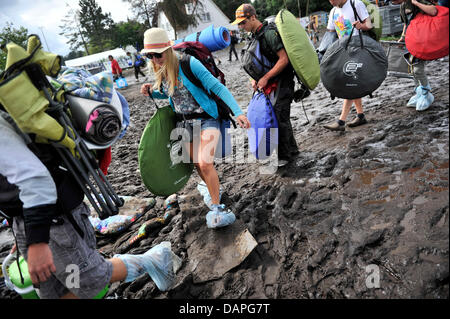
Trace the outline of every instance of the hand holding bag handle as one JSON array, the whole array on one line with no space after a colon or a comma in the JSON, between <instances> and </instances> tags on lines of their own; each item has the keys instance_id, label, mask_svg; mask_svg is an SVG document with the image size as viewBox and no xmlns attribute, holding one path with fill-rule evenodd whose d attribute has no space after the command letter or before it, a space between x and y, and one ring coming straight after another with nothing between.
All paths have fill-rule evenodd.
<instances>
[{"instance_id":1,"label":"hand holding bag handle","mask_svg":"<svg viewBox=\"0 0 450 319\"><path fill-rule=\"evenodd\" d=\"M353 34L355 27L354 25L353 27L346 43L345 50L347 50ZM361 49L364 49L364 45L362 33L360 30L359 35L361 45Z\"/></svg>"}]
</instances>

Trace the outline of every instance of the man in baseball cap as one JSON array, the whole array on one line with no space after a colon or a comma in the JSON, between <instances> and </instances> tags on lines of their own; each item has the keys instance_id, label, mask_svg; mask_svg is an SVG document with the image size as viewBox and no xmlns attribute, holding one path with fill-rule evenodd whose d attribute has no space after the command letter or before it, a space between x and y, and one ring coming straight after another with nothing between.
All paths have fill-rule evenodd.
<instances>
[{"instance_id":1,"label":"man in baseball cap","mask_svg":"<svg viewBox=\"0 0 450 319\"><path fill-rule=\"evenodd\" d=\"M231 24L237 24L240 29L252 33L252 41L259 41L261 54L264 55L273 67L259 79L252 79L252 86L255 91L258 89L263 90L272 96L278 96L275 100L273 107L278 123L278 166L283 166L293 161L299 153L290 119L290 110L294 95L294 71L289 59L281 38L275 26L266 21L262 22L258 19L255 8L250 4L242 4L235 12L236 20ZM252 55L248 51L246 54ZM279 94L274 94L278 91Z\"/></svg>"},{"instance_id":2,"label":"man in baseball cap","mask_svg":"<svg viewBox=\"0 0 450 319\"><path fill-rule=\"evenodd\" d=\"M254 7L250 4L241 4L243 5L239 6L235 13L236 20L233 23L232 21L232 25L238 24L251 17L252 16L256 16L256 11Z\"/></svg>"}]
</instances>

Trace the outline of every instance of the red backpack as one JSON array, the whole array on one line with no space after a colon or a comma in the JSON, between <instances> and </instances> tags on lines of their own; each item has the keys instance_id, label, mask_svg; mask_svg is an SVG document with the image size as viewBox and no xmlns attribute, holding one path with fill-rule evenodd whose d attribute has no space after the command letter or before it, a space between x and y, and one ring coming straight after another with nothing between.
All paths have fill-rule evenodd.
<instances>
[{"instance_id":1,"label":"red backpack","mask_svg":"<svg viewBox=\"0 0 450 319\"><path fill-rule=\"evenodd\" d=\"M224 74L217 66L209 49L199 41L187 41L176 44L173 48L175 50L184 53L180 61L181 68L186 77L195 85L202 90L211 98L215 101L218 107L219 117L221 120L230 121L236 129L236 124L231 116L232 112L228 105L226 103L213 93L209 93L204 87L200 80L195 76L190 68L190 56L192 56L199 60L209 71L216 78L225 86L225 78Z\"/></svg>"},{"instance_id":2,"label":"red backpack","mask_svg":"<svg viewBox=\"0 0 450 319\"><path fill-rule=\"evenodd\" d=\"M442 6L436 6L438 13L436 16L432 16L419 12L416 16L410 23L407 29L405 40L407 50L414 56L423 60L435 60L447 56L449 53L449 9Z\"/></svg>"},{"instance_id":3,"label":"red backpack","mask_svg":"<svg viewBox=\"0 0 450 319\"><path fill-rule=\"evenodd\" d=\"M222 71L218 68L210 51L205 45L198 41L187 41L176 44L173 47L174 50L184 53L186 55L194 56L196 58L213 74L213 76L219 79L221 83L225 85L225 77Z\"/></svg>"}]
</instances>

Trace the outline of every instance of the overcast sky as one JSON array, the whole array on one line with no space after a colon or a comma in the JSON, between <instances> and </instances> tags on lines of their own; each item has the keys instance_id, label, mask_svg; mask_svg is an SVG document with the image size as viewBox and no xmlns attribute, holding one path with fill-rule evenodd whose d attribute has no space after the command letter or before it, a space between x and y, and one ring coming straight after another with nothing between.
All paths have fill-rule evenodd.
<instances>
[{"instance_id":1,"label":"overcast sky","mask_svg":"<svg viewBox=\"0 0 450 319\"><path fill-rule=\"evenodd\" d=\"M66 43L67 39L59 34L61 30L59 26L66 13L66 1L71 7L79 9L78 0L0 0L0 30L4 28L7 22L12 22L15 28L22 26L28 29L29 34L38 34L41 38L45 50L49 49L53 53L61 55L67 55L70 51L69 47ZM95 0L102 7L102 11L111 13L112 18L115 22L126 21L128 16L131 17L131 13L128 3L121 0Z\"/></svg>"}]
</instances>

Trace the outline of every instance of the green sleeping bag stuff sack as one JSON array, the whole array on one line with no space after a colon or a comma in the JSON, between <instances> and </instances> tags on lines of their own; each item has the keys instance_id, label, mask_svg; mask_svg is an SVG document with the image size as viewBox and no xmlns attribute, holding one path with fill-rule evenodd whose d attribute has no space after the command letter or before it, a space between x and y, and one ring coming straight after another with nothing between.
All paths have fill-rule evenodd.
<instances>
[{"instance_id":1,"label":"green sleeping bag stuff sack","mask_svg":"<svg viewBox=\"0 0 450 319\"><path fill-rule=\"evenodd\" d=\"M188 181L193 171L193 164L185 161L175 164L172 163L170 152L174 141L170 139L172 132L176 127L175 113L169 105L164 107L159 108L147 124L142 134L138 150L138 157L141 177L145 185L149 191L158 196L168 196L175 193L184 187Z\"/></svg>"},{"instance_id":2,"label":"green sleeping bag stuff sack","mask_svg":"<svg viewBox=\"0 0 450 319\"><path fill-rule=\"evenodd\" d=\"M277 28L288 56L289 60L301 82L307 86L311 91L317 86L320 81L320 69L318 57L316 52L310 41L306 32L294 15L287 10L281 9L277 15L275 21Z\"/></svg>"}]
</instances>

